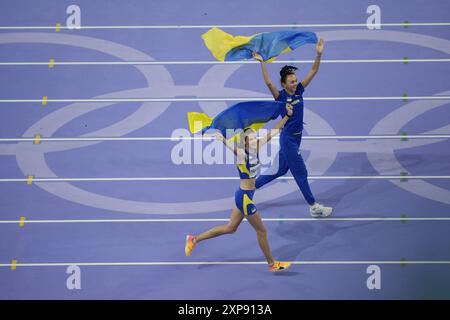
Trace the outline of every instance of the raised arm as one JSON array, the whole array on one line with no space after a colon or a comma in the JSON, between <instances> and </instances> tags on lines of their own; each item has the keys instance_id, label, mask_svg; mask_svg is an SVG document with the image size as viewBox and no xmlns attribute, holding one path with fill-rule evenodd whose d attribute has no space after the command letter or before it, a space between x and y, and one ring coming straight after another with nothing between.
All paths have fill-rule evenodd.
<instances>
[{"instance_id":1,"label":"raised arm","mask_svg":"<svg viewBox=\"0 0 450 320\"><path fill-rule=\"evenodd\" d=\"M270 131L265 137L261 138L258 142L258 148L259 148L266 143L271 140L273 136L277 135L280 131L281 127L282 129L286 123L292 115L293 113L293 106L289 104L286 104L286 115L280 120L278 122Z\"/></svg>"},{"instance_id":2,"label":"raised arm","mask_svg":"<svg viewBox=\"0 0 450 320\"><path fill-rule=\"evenodd\" d=\"M237 149L234 143L229 142L220 132L217 132L215 135L216 139L223 142L225 146L229 149L236 155L237 155Z\"/></svg>"},{"instance_id":3,"label":"raised arm","mask_svg":"<svg viewBox=\"0 0 450 320\"><path fill-rule=\"evenodd\" d=\"M262 57L257 52L253 52L253 58L260 62L262 72L265 84L267 85L274 98L277 99L279 94L278 88L272 83L268 74L265 62L264 62Z\"/></svg>"},{"instance_id":4,"label":"raised arm","mask_svg":"<svg viewBox=\"0 0 450 320\"><path fill-rule=\"evenodd\" d=\"M302 82L301 82L303 87L306 88L318 72L320 64L322 52L323 52L324 44L324 40L321 38L317 44L316 47L316 56L315 61L311 69L305 78L304 78Z\"/></svg>"}]
</instances>

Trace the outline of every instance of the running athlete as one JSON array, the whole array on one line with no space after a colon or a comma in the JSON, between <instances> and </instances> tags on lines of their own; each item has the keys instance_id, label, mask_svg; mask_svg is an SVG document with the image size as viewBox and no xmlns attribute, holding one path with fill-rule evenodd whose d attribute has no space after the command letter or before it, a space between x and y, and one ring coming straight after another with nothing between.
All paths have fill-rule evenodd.
<instances>
[{"instance_id":1,"label":"running athlete","mask_svg":"<svg viewBox=\"0 0 450 320\"><path fill-rule=\"evenodd\" d=\"M286 174L289 169L295 180L310 208L310 214L314 217L327 217L331 215L333 208L317 203L313 195L308 182L308 173L303 159L299 150L302 136L303 126L303 112L304 108L303 99L303 94L304 90L309 84L317 73L319 69L321 57L324 46L324 40L320 39L316 46L316 56L315 61L311 69L305 78L300 82L298 82L295 72L298 68L287 65L282 68L280 72L282 89L281 91L273 84L269 77L265 63L262 58L257 52L253 52L253 58L260 62L264 80L275 100L290 103L294 108L293 114L284 127L280 135L280 146L278 170L275 174L268 174L260 175L256 181L256 189L260 188L271 181Z\"/></svg>"},{"instance_id":2,"label":"running athlete","mask_svg":"<svg viewBox=\"0 0 450 320\"><path fill-rule=\"evenodd\" d=\"M232 211L230 219L227 224L218 226L198 235L187 235L186 239L185 250L186 256L190 256L192 251L197 244L204 240L227 234L232 234L236 231L243 219L245 217L257 233L257 239L260 247L263 252L269 267L269 271L275 272L287 269L291 263L276 261L273 259L267 237L267 232L260 215L253 201L256 177L258 175L260 166L258 153L262 145L268 142L274 135L278 134L281 128L286 124L293 113L293 108L290 104L286 104L286 108L283 110L284 116L266 136L258 140L256 136L256 132L252 129L246 129L243 134L244 138L244 147L236 148L234 144L226 140L221 133L217 133L216 138L224 143L237 157L237 167L240 178L240 187L235 193L235 206Z\"/></svg>"}]
</instances>

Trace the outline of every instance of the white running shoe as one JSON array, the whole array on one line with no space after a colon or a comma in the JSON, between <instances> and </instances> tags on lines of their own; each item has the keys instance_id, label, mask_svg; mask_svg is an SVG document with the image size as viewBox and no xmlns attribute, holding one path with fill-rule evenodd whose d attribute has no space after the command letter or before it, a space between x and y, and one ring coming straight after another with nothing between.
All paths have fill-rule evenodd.
<instances>
[{"instance_id":1,"label":"white running shoe","mask_svg":"<svg viewBox=\"0 0 450 320\"><path fill-rule=\"evenodd\" d=\"M320 218L329 217L331 214L333 210L333 208L331 207L326 207L321 204L317 203L314 204L314 205L310 207L310 215L315 218Z\"/></svg>"}]
</instances>

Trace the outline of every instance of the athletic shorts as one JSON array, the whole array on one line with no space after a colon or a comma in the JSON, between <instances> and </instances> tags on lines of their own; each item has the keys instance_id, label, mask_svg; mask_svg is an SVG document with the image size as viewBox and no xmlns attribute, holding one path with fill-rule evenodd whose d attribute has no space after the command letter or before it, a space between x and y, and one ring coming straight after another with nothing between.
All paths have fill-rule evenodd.
<instances>
[{"instance_id":1,"label":"athletic shorts","mask_svg":"<svg viewBox=\"0 0 450 320\"><path fill-rule=\"evenodd\" d=\"M253 197L255 192L255 190L243 190L240 188L236 191L235 196L235 202L238 209L245 215L251 215L257 212L257 209L253 201Z\"/></svg>"}]
</instances>

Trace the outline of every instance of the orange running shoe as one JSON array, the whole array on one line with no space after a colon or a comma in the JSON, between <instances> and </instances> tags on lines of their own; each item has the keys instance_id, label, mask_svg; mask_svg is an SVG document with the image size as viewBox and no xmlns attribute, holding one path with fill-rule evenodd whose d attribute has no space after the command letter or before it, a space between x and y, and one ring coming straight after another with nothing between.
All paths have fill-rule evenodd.
<instances>
[{"instance_id":1,"label":"orange running shoe","mask_svg":"<svg viewBox=\"0 0 450 320\"><path fill-rule=\"evenodd\" d=\"M290 267L291 263L287 262L285 262L275 261L273 265L271 266L269 266L269 271L272 272L276 272L285 270Z\"/></svg>"},{"instance_id":2,"label":"orange running shoe","mask_svg":"<svg viewBox=\"0 0 450 320\"><path fill-rule=\"evenodd\" d=\"M186 237L185 252L186 256L190 256L192 251L194 248L196 244L194 242L194 236L190 235L187 235Z\"/></svg>"}]
</instances>

